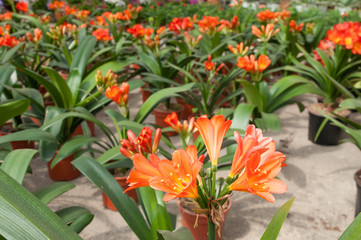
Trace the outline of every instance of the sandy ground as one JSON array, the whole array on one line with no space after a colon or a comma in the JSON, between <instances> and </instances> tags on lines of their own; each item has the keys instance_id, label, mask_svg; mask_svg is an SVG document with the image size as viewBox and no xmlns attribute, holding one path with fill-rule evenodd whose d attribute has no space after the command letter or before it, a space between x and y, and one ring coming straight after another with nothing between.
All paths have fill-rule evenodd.
<instances>
[{"instance_id":1,"label":"sandy ground","mask_svg":"<svg viewBox=\"0 0 361 240\"><path fill-rule=\"evenodd\" d=\"M225 222L224 240L243 239L260 239L266 227L279 207L292 197L297 196L279 235L279 240L302 240L337 239L352 221L354 217L356 187L353 178L354 173L361 167L361 153L354 145L347 143L337 146L322 146L311 143L307 138L308 120L308 112L299 113L297 106L293 105L282 109L279 113L282 123L282 131L278 133L269 132L264 135L273 137L277 144L277 149L286 154L288 167L284 168L279 176L287 184L289 189L287 193L276 196L276 201L273 205L260 198L248 193L235 193L232 197L232 207ZM105 239L109 240L122 239L132 240L137 238L128 227L118 212L114 212L103 207L100 190L89 182L86 177L82 176L72 181L77 187L52 201L48 206L53 210L76 205L88 208L95 216L91 224L80 233L81 238L92 240ZM24 181L24 186L32 192L53 182L48 176L45 163L36 158L32 162L33 175L27 175ZM137 103L132 107L132 112L140 106L140 92L131 93L130 102ZM167 204L169 211L178 215L178 226L181 225L176 201ZM316 100L312 97L304 97L302 100L306 105ZM100 113L96 118L103 119L104 115ZM147 121L152 122L154 116L150 116ZM95 134L99 135L101 131L97 130ZM171 139L177 142L177 136Z\"/></svg>"}]
</instances>

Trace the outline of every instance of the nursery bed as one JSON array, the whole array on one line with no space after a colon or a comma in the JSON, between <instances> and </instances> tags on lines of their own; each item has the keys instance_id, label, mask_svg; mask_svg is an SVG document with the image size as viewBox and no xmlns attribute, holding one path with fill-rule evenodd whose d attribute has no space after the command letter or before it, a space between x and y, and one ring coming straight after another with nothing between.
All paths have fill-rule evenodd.
<instances>
[{"instance_id":1,"label":"nursery bed","mask_svg":"<svg viewBox=\"0 0 361 240\"><path fill-rule=\"evenodd\" d=\"M295 240L308 239L337 239L352 221L354 216L356 192L356 187L353 178L354 173L361 167L360 153L356 146L348 143L337 146L326 147L314 144L307 139L308 117L307 111L299 113L297 107L293 105L286 107L279 112L282 123L282 131L278 133L268 132L263 135L271 136L275 139L278 150L286 154L288 166L282 170L280 177L288 186L289 190L284 194L276 196L276 202L272 204L260 198L248 193L236 192L232 198L232 209L227 216L223 240L244 239L259 239L262 235L269 222L279 207L292 197L297 196L281 231L278 239L291 239ZM48 205L54 210L65 207L77 205L85 207L91 211L95 217L91 224L86 227L79 236L91 240L100 239L125 239L129 240L137 239L118 212L114 212L103 207L100 191L83 176L71 181L76 184L76 188L57 198ZM25 188L33 191L53 183L48 176L46 165L37 157L32 162L33 175L27 175L24 181ZM130 103L137 103L131 107L137 108L141 105L141 101L139 92L133 92L130 97ZM178 215L178 221L177 226L181 226L176 201L172 201L168 204L169 211ZM302 102L306 104L313 102L313 98L307 96L302 98ZM96 117L102 120L102 112ZM148 122L153 120L151 115ZM96 130L96 135L101 132Z\"/></svg>"}]
</instances>

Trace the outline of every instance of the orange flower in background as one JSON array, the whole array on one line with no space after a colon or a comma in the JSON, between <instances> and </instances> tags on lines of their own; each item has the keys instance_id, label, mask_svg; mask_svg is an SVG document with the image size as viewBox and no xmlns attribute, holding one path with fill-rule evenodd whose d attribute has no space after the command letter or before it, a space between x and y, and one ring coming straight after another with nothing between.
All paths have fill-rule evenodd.
<instances>
[{"instance_id":1,"label":"orange flower in background","mask_svg":"<svg viewBox=\"0 0 361 240\"><path fill-rule=\"evenodd\" d=\"M161 161L155 154L151 154L149 157L149 162L142 154L136 153L138 154L135 154L132 160L133 160L134 169L131 171L127 179L127 183L129 183L129 186L124 192L140 187L149 186L149 182L152 178L157 176L161 176L161 174L159 170L158 171L159 166L158 166L160 161Z\"/></svg>"},{"instance_id":2,"label":"orange flower in background","mask_svg":"<svg viewBox=\"0 0 361 240\"><path fill-rule=\"evenodd\" d=\"M74 14L78 11L80 10L78 9L73 6L74 7L66 6L65 5L64 11L66 15L70 15Z\"/></svg>"},{"instance_id":3,"label":"orange flower in background","mask_svg":"<svg viewBox=\"0 0 361 240\"><path fill-rule=\"evenodd\" d=\"M251 73L260 73L262 72L270 65L271 61L266 55L260 55L256 62L254 55L249 55L251 56L247 56L238 58L237 66Z\"/></svg>"},{"instance_id":4,"label":"orange flower in background","mask_svg":"<svg viewBox=\"0 0 361 240\"><path fill-rule=\"evenodd\" d=\"M74 16L78 19L82 21L86 21L86 20L88 17L90 13L90 11L86 10L79 10L81 11L76 11L74 14Z\"/></svg>"},{"instance_id":5,"label":"orange flower in background","mask_svg":"<svg viewBox=\"0 0 361 240\"><path fill-rule=\"evenodd\" d=\"M277 14L275 12L271 12L268 8L267 10L263 11L260 12L256 15L259 22L267 22L275 20L277 18Z\"/></svg>"},{"instance_id":6,"label":"orange flower in background","mask_svg":"<svg viewBox=\"0 0 361 240\"><path fill-rule=\"evenodd\" d=\"M234 54L238 57L245 56L249 49L249 47L248 46L244 47L244 43L243 42L239 44L236 44L236 45L235 49L232 45L228 45L228 49Z\"/></svg>"},{"instance_id":7,"label":"orange flower in background","mask_svg":"<svg viewBox=\"0 0 361 240\"><path fill-rule=\"evenodd\" d=\"M154 136L154 140L152 143L152 136L153 130L148 127L144 127L138 137L130 130L127 131L127 133L128 139L122 139L120 143L121 144L120 151L123 155L130 159L133 159L134 155L137 153L144 155L152 153L157 153L160 140L161 136L161 129L157 128Z\"/></svg>"},{"instance_id":8,"label":"orange flower in background","mask_svg":"<svg viewBox=\"0 0 361 240\"><path fill-rule=\"evenodd\" d=\"M190 146L185 150L177 150L173 153L172 157L172 161L166 160L160 160L158 164L158 169L162 176L156 176L150 179L149 183L152 188L168 193L163 197L163 201L167 202L173 199L178 198L191 198L195 199L198 198L197 183L197 176L202 167L202 162L198 160L197 151L195 146Z\"/></svg>"},{"instance_id":9,"label":"orange flower in background","mask_svg":"<svg viewBox=\"0 0 361 240\"><path fill-rule=\"evenodd\" d=\"M38 29L40 28L35 28L34 31L34 38L33 35L31 33L27 32L26 34L28 41L36 43L39 43L42 38L43 34L42 30Z\"/></svg>"},{"instance_id":10,"label":"orange flower in background","mask_svg":"<svg viewBox=\"0 0 361 240\"><path fill-rule=\"evenodd\" d=\"M11 36L7 34L2 37L0 37L0 46L6 46L10 48L11 48L19 44L19 40L14 37L15 36Z\"/></svg>"},{"instance_id":11,"label":"orange flower in background","mask_svg":"<svg viewBox=\"0 0 361 240\"><path fill-rule=\"evenodd\" d=\"M205 145L207 149L210 160L211 160L212 166L217 165L219 155L224 136L230 127L232 122L231 120L225 121L225 117L222 115L217 115L209 119L206 116L198 118L195 125L203 139Z\"/></svg>"},{"instance_id":12,"label":"orange flower in background","mask_svg":"<svg viewBox=\"0 0 361 240\"><path fill-rule=\"evenodd\" d=\"M351 49L353 54L361 54L361 27L359 22L343 22L345 23L340 23L333 26L333 29L327 31L327 35L326 40L332 41L336 44L343 46L347 49Z\"/></svg>"},{"instance_id":13,"label":"orange flower in background","mask_svg":"<svg viewBox=\"0 0 361 240\"><path fill-rule=\"evenodd\" d=\"M142 38L146 35L146 36L150 36L153 33L154 29L146 28L145 28L140 24L136 24L131 28L127 29L127 32L133 35L133 37L137 39Z\"/></svg>"},{"instance_id":14,"label":"orange flower in background","mask_svg":"<svg viewBox=\"0 0 361 240\"><path fill-rule=\"evenodd\" d=\"M285 21L286 20L290 18L291 13L289 11L283 10L280 12L278 12L276 13L279 18Z\"/></svg>"},{"instance_id":15,"label":"orange flower in background","mask_svg":"<svg viewBox=\"0 0 361 240\"><path fill-rule=\"evenodd\" d=\"M291 33L292 31L297 32L301 32L303 28L304 24L305 23L302 23L298 25L296 23L294 20L291 20L289 24Z\"/></svg>"},{"instance_id":16,"label":"orange flower in background","mask_svg":"<svg viewBox=\"0 0 361 240\"><path fill-rule=\"evenodd\" d=\"M197 39L194 37L190 35L189 34L188 32L184 32L184 35L186 42L190 49L192 49L196 47L201 39L203 38L203 35L201 34L198 35Z\"/></svg>"},{"instance_id":17,"label":"orange flower in background","mask_svg":"<svg viewBox=\"0 0 361 240\"><path fill-rule=\"evenodd\" d=\"M106 97L117 103L120 106L127 106L128 102L129 85L127 82L123 82L121 85L121 87L119 87L116 85L111 86L110 88L106 89Z\"/></svg>"},{"instance_id":18,"label":"orange flower in background","mask_svg":"<svg viewBox=\"0 0 361 240\"><path fill-rule=\"evenodd\" d=\"M19 11L24 12L28 12L28 3L24 2L18 2L16 5L16 9Z\"/></svg>"},{"instance_id":19,"label":"orange flower in background","mask_svg":"<svg viewBox=\"0 0 361 240\"><path fill-rule=\"evenodd\" d=\"M164 122L168 124L171 127L177 132L180 132L182 128L182 124L180 122L178 118L178 115L174 112L170 113L172 114L167 115L167 116L164 120Z\"/></svg>"},{"instance_id":20,"label":"orange flower in background","mask_svg":"<svg viewBox=\"0 0 361 240\"><path fill-rule=\"evenodd\" d=\"M199 27L199 31L203 33L210 34L211 34L215 33L216 29L219 24L218 17L207 16L203 16L202 20L199 20L197 23Z\"/></svg>"},{"instance_id":21,"label":"orange flower in background","mask_svg":"<svg viewBox=\"0 0 361 240\"><path fill-rule=\"evenodd\" d=\"M41 17L40 18L40 22L44 24L48 24L50 22L51 18L51 16L49 15L45 15Z\"/></svg>"},{"instance_id":22,"label":"orange flower in background","mask_svg":"<svg viewBox=\"0 0 361 240\"><path fill-rule=\"evenodd\" d=\"M182 18L178 18L176 17L172 19L172 20L169 24L169 30L175 32L176 34L180 34L181 32L185 32L193 29L193 23L189 17Z\"/></svg>"},{"instance_id":23,"label":"orange flower in background","mask_svg":"<svg viewBox=\"0 0 361 240\"><path fill-rule=\"evenodd\" d=\"M261 25L261 30L254 25L252 25L252 33L259 38L264 42L268 42L269 41L271 37L275 36L279 31L281 29L274 29L275 25L272 23L270 23L266 25L266 27L263 25Z\"/></svg>"},{"instance_id":24,"label":"orange flower in background","mask_svg":"<svg viewBox=\"0 0 361 240\"><path fill-rule=\"evenodd\" d=\"M98 25L103 26L108 26L107 22L106 22L104 17L102 16L96 16L96 20Z\"/></svg>"},{"instance_id":25,"label":"orange flower in background","mask_svg":"<svg viewBox=\"0 0 361 240\"><path fill-rule=\"evenodd\" d=\"M92 35L96 37L98 41L109 41L113 39L113 37L109 36L109 29L105 29L100 28L96 29L96 30L92 32Z\"/></svg>"},{"instance_id":26,"label":"orange flower in background","mask_svg":"<svg viewBox=\"0 0 361 240\"><path fill-rule=\"evenodd\" d=\"M282 163L285 159L285 155L280 152L273 151L269 151L263 154L257 151L255 151L250 155L245 164L245 170L239 176L229 187L230 190L239 191L243 191L253 193L251 194L257 195L272 203L276 200L272 194L273 192L278 194L283 193L287 191L287 187L285 183L278 179L274 179L281 170Z\"/></svg>"},{"instance_id":27,"label":"orange flower in background","mask_svg":"<svg viewBox=\"0 0 361 240\"><path fill-rule=\"evenodd\" d=\"M63 8L65 5L66 4L62 1L53 1L55 2L51 2L48 4L48 8L51 10L55 10L61 8Z\"/></svg>"},{"instance_id":28,"label":"orange flower in background","mask_svg":"<svg viewBox=\"0 0 361 240\"><path fill-rule=\"evenodd\" d=\"M5 12L7 13L1 14L0 15L0 20L3 21L11 20L12 18L12 13L9 11Z\"/></svg>"},{"instance_id":29,"label":"orange flower in background","mask_svg":"<svg viewBox=\"0 0 361 240\"><path fill-rule=\"evenodd\" d=\"M272 138L268 137L263 137L262 130L257 128L253 125L249 125L247 128L243 140L238 132L234 132L234 136L237 143L237 146L232 163L231 170L229 176L232 178L243 169L248 159L253 152L257 151L261 154L268 151L275 151L276 145Z\"/></svg>"},{"instance_id":30,"label":"orange flower in background","mask_svg":"<svg viewBox=\"0 0 361 240\"><path fill-rule=\"evenodd\" d=\"M212 61L212 57L210 54L208 57L208 61L204 61L204 65L206 70L208 71L212 71L215 67L215 63L210 62Z\"/></svg>"}]
</instances>

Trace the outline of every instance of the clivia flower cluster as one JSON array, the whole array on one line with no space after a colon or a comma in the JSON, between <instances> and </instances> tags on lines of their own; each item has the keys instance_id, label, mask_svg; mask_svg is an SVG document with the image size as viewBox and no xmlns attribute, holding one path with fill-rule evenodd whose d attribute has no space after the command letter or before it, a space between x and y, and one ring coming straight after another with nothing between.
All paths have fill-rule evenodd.
<instances>
[{"instance_id":1,"label":"clivia flower cluster","mask_svg":"<svg viewBox=\"0 0 361 240\"><path fill-rule=\"evenodd\" d=\"M332 41L334 43L338 45L344 46L347 50L348 49L352 50L352 53L361 55L361 27L359 22L343 22L345 23L341 23L334 25L333 29L327 31L327 35L326 40Z\"/></svg>"},{"instance_id":2,"label":"clivia flower cluster","mask_svg":"<svg viewBox=\"0 0 361 240\"><path fill-rule=\"evenodd\" d=\"M166 123L176 131L179 135L182 142L184 149L188 145L192 135L196 130L194 125L195 117L192 117L188 120L190 121L184 120L182 124L178 118L178 115L174 112L173 112L165 118L164 121Z\"/></svg>"},{"instance_id":3,"label":"clivia flower cluster","mask_svg":"<svg viewBox=\"0 0 361 240\"><path fill-rule=\"evenodd\" d=\"M257 18L259 22L273 22L271 21L277 22L280 20L285 20L289 19L291 13L289 11L283 10L280 12L273 12L268 9L267 10L259 12L257 15Z\"/></svg>"},{"instance_id":4,"label":"clivia flower cluster","mask_svg":"<svg viewBox=\"0 0 361 240\"><path fill-rule=\"evenodd\" d=\"M263 137L261 130L252 125L248 125L243 139L237 131L234 134L237 145L234 155L230 173L226 179L220 180L216 177L218 161L223 140L226 133L230 127L232 122L231 120L226 121L224 115L217 115L209 119L205 116L199 117L194 124L199 131L203 139L211 163L211 167L207 169L202 169L203 164L205 157L198 154L197 148L193 145L188 146L184 151L180 149L175 151L172 156L172 160L158 158L153 152L149 156L149 160L142 154L137 153L133 155L134 168L131 172L127 180L129 187L126 191L139 187L148 186L166 193L162 200L167 202L176 198L190 198L194 200L198 207L197 212L207 215L213 223L217 226L218 221L221 216L222 206L230 196L233 191L245 191L261 197L270 202L276 201L272 193L283 193L288 190L286 184L281 180L275 178L281 170L281 167L286 166L284 154L275 150L276 146L275 142L269 137ZM131 138L133 143L136 143L134 134ZM122 153L126 150L121 150Z\"/></svg>"},{"instance_id":5,"label":"clivia flower cluster","mask_svg":"<svg viewBox=\"0 0 361 240\"><path fill-rule=\"evenodd\" d=\"M260 81L262 76L262 72L270 65L271 61L268 56L264 55L260 55L258 59L256 60L254 55L249 55L251 56L247 56L238 58L237 66L252 74L253 80L256 81Z\"/></svg>"}]
</instances>

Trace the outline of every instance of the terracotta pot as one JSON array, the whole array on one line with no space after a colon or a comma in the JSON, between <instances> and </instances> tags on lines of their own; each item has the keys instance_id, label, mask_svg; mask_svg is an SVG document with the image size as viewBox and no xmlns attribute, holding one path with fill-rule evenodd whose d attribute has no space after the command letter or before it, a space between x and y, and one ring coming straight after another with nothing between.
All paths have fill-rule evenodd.
<instances>
[{"instance_id":1,"label":"terracotta pot","mask_svg":"<svg viewBox=\"0 0 361 240\"><path fill-rule=\"evenodd\" d=\"M320 127L325 119L325 117L319 113L318 113L316 109L320 109L325 112L325 109L322 108L323 104L322 103L318 103L316 104L312 104L308 107L309 113L309 118L308 139L312 142L320 145L329 146L334 145L338 145L340 140L341 140L343 131L342 129L336 126L329 121L327 122L319 135L317 140L316 141L314 140L317 133ZM346 117L350 114L350 110L348 110L341 114Z\"/></svg>"},{"instance_id":2,"label":"terracotta pot","mask_svg":"<svg viewBox=\"0 0 361 240\"><path fill-rule=\"evenodd\" d=\"M22 149L34 149L35 146L34 141L11 141L10 143L12 147L13 150ZM11 132L7 132L0 130L0 136L4 136L10 134L11 134ZM7 128L12 128L11 123L6 123L2 126L7 126Z\"/></svg>"},{"instance_id":3,"label":"terracotta pot","mask_svg":"<svg viewBox=\"0 0 361 240\"><path fill-rule=\"evenodd\" d=\"M354 177L354 181L355 179L357 189L356 198L356 203L355 214L355 218L361 211L361 169L360 169L355 173Z\"/></svg>"},{"instance_id":4,"label":"terracotta pot","mask_svg":"<svg viewBox=\"0 0 361 240\"><path fill-rule=\"evenodd\" d=\"M142 87L141 88L142 100L144 104L149 97L150 97L151 93L150 91Z\"/></svg>"},{"instance_id":5,"label":"terracotta pot","mask_svg":"<svg viewBox=\"0 0 361 240\"><path fill-rule=\"evenodd\" d=\"M92 137L93 135L94 137L95 131L95 126L94 122L86 120L88 126ZM72 136L81 135L83 135L83 130L81 125L78 125L78 126L73 133Z\"/></svg>"},{"instance_id":6,"label":"terracotta pot","mask_svg":"<svg viewBox=\"0 0 361 240\"><path fill-rule=\"evenodd\" d=\"M156 107L153 111L155 118L155 124L156 124L163 128L168 127L170 126L168 124L164 122L164 120L167 116L173 112L177 112L176 113L179 119L182 111L183 111L183 107L180 105L171 104L171 109L167 109L164 104L160 104L160 105ZM173 131L175 132L167 132L168 136L173 136L177 135L177 132ZM175 109L177 110L172 110Z\"/></svg>"},{"instance_id":7,"label":"terracotta pot","mask_svg":"<svg viewBox=\"0 0 361 240\"><path fill-rule=\"evenodd\" d=\"M51 160L47 163L49 176L52 180L57 181L66 181L71 180L77 178L80 174L79 170L76 169L71 163L74 159L75 154L73 154L67 157L62 160L53 168L50 167L53 159L54 159L58 152L57 150L56 153L53 158L52 160Z\"/></svg>"},{"instance_id":8,"label":"terracotta pot","mask_svg":"<svg viewBox=\"0 0 361 240\"><path fill-rule=\"evenodd\" d=\"M182 201L185 201L183 200L179 200L178 202L178 206L181 216L182 225L188 228L192 234L194 239L197 240L208 240L208 220L206 216L204 215L198 215L198 225L195 229L194 226L197 219L197 214L196 214L190 210L187 209L182 206ZM224 210L225 217L226 217L231 207L231 203L230 199L225 203L226 207ZM223 232L224 226L224 222L222 222L220 228L221 226L221 237ZM216 239L219 240L222 238L218 236L217 230L216 233Z\"/></svg>"},{"instance_id":9,"label":"terracotta pot","mask_svg":"<svg viewBox=\"0 0 361 240\"><path fill-rule=\"evenodd\" d=\"M106 196L104 192L102 192L102 196L103 202L104 207L105 207L113 211L117 211L116 207L114 205L108 197ZM127 177L115 177L115 180L120 184L123 189L125 189L129 186L128 185L126 182ZM134 199L135 202L138 203L138 199L137 194L135 189L133 189L125 193L127 194L127 195L133 199Z\"/></svg>"},{"instance_id":10,"label":"terracotta pot","mask_svg":"<svg viewBox=\"0 0 361 240\"><path fill-rule=\"evenodd\" d=\"M176 100L178 104L183 106L183 110L180 114L180 119L187 120L189 120L190 117L194 116L193 109L195 106L189 103L187 103L182 99L180 98L176 98Z\"/></svg>"}]
</instances>

